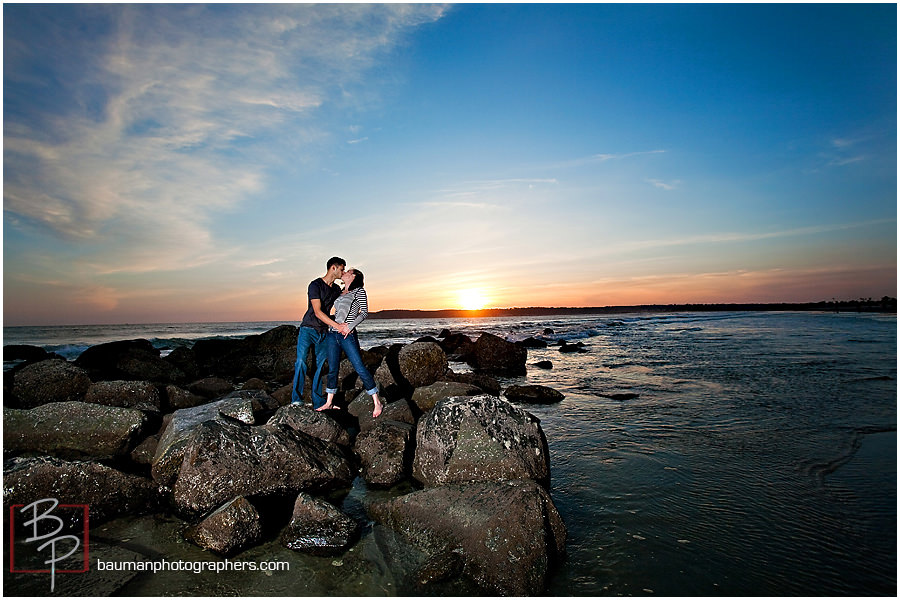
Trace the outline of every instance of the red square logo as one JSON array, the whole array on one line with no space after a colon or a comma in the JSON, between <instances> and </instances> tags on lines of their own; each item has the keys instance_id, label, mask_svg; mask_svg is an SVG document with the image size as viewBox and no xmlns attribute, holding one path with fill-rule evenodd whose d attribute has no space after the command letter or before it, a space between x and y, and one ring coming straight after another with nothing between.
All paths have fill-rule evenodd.
<instances>
[{"instance_id":1,"label":"red square logo","mask_svg":"<svg viewBox=\"0 0 900 600\"><path fill-rule=\"evenodd\" d=\"M9 552L11 573L82 573L89 571L89 506L84 504L60 504L54 499L42 499L28 505L20 504L10 505L10 541Z\"/></svg>"}]
</instances>

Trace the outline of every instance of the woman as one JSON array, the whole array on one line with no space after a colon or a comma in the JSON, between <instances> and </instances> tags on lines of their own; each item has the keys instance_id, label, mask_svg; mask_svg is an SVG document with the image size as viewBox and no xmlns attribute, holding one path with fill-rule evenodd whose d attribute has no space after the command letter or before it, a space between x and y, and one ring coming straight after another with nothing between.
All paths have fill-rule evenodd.
<instances>
[{"instance_id":1,"label":"woman","mask_svg":"<svg viewBox=\"0 0 900 600\"><path fill-rule=\"evenodd\" d=\"M332 327L327 334L327 357L329 368L326 391L327 396L325 404L317 410L325 410L333 408L332 401L338 387L338 374L342 349L364 383L367 392L374 400L373 418L377 418L381 413L383 408L374 379L362 361L361 352L355 327L367 318L367 296L363 286L364 282L363 273L356 269L348 269L341 278L344 283L344 290L333 305L335 310L334 321L338 323L346 323L349 327L349 333L344 335Z\"/></svg>"}]
</instances>

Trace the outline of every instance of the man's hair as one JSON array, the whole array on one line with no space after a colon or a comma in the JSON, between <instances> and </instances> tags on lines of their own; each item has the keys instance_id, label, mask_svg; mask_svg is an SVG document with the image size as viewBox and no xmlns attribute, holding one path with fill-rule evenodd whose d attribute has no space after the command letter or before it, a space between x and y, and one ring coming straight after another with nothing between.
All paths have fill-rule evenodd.
<instances>
[{"instance_id":1,"label":"man's hair","mask_svg":"<svg viewBox=\"0 0 900 600\"><path fill-rule=\"evenodd\" d=\"M354 274L354 280L350 283L349 288L350 291L360 288L364 287L364 277L362 272L355 268L350 271Z\"/></svg>"},{"instance_id":2,"label":"man's hair","mask_svg":"<svg viewBox=\"0 0 900 600\"><path fill-rule=\"evenodd\" d=\"M326 268L328 270L330 270L332 266L337 265L346 267L346 263L345 260L339 257L333 257L328 260Z\"/></svg>"}]
</instances>

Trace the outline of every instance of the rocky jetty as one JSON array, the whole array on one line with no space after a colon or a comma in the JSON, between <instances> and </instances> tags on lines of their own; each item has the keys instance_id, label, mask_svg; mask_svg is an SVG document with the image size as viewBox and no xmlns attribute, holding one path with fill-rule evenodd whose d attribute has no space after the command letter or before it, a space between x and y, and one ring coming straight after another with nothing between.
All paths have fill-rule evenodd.
<instances>
[{"instance_id":1,"label":"rocky jetty","mask_svg":"<svg viewBox=\"0 0 900 600\"><path fill-rule=\"evenodd\" d=\"M545 593L548 575L565 555L566 529L550 495L550 450L539 420L524 409L531 403L560 402L562 394L544 386L502 385L500 381L525 375L528 348L541 347L534 339L518 344L485 332L476 339L448 331L407 344L363 350L363 360L374 374L386 405L380 417L372 419L373 404L348 360L334 366L339 372L338 410L316 412L308 405L289 405L298 328L287 325L240 340L206 340L163 356L147 339L94 345L72 362L34 347L5 347L4 354L20 362L4 376L4 507L52 497L64 504L88 504L92 526L117 516L160 513L185 521L184 539L221 556L235 556L268 538L266 527L277 523L277 538L286 548L318 556L338 556L351 549L372 526L360 520L361 511L342 512L343 499L358 478L377 493L362 502L377 531L388 531L407 548L397 555L416 556L414 591L429 594L429 585L454 581L477 594L528 595ZM468 363L472 370L454 372L450 363Z\"/></svg>"}]
</instances>

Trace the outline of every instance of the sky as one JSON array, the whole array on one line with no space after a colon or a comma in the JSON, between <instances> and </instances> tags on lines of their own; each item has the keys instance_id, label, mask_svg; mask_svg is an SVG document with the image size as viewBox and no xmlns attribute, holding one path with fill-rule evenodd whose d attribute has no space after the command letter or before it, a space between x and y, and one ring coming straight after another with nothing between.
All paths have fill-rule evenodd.
<instances>
[{"instance_id":1,"label":"sky","mask_svg":"<svg viewBox=\"0 0 900 600\"><path fill-rule=\"evenodd\" d=\"M460 4L190 5L180 4L3 4L3 315L8 325L300 320L306 307L306 287L335 255L364 272L370 310L748 302L799 302L897 295L897 9L895 4Z\"/></svg>"}]
</instances>

